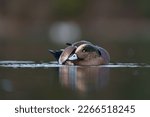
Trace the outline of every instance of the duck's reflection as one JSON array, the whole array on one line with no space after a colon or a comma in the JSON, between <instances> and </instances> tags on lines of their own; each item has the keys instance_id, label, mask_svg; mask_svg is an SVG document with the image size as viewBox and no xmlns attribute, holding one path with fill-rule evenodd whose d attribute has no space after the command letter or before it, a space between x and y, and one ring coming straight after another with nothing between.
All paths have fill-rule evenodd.
<instances>
[{"instance_id":1,"label":"duck's reflection","mask_svg":"<svg viewBox=\"0 0 150 117\"><path fill-rule=\"evenodd\" d=\"M109 68L105 67L82 67L68 66L64 66L59 68L59 75L60 81L62 85L63 86L68 88L72 88L70 89L75 90L83 93L97 91L97 90L101 90L103 88L107 86L109 78Z\"/></svg>"}]
</instances>

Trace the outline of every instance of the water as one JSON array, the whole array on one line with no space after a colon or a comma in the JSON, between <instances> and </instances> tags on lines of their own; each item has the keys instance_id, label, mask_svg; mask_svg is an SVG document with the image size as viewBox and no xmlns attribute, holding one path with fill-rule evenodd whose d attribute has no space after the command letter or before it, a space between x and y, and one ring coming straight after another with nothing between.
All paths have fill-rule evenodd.
<instances>
[{"instance_id":1,"label":"water","mask_svg":"<svg viewBox=\"0 0 150 117\"><path fill-rule=\"evenodd\" d=\"M150 99L150 90L149 92L150 86L150 65L145 63L110 63L109 65L91 66L72 66L58 65L56 61L48 62L22 61L0 61L0 99Z\"/></svg>"}]
</instances>

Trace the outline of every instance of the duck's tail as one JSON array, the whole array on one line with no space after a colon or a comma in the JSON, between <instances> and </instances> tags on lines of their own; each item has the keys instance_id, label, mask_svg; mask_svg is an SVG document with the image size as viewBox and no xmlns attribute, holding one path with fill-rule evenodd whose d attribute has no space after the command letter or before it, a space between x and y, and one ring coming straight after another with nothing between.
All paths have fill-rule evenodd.
<instances>
[{"instance_id":1,"label":"duck's tail","mask_svg":"<svg viewBox=\"0 0 150 117\"><path fill-rule=\"evenodd\" d=\"M49 52L54 56L57 61L58 61L60 56L63 51L64 50L54 50L48 49Z\"/></svg>"}]
</instances>

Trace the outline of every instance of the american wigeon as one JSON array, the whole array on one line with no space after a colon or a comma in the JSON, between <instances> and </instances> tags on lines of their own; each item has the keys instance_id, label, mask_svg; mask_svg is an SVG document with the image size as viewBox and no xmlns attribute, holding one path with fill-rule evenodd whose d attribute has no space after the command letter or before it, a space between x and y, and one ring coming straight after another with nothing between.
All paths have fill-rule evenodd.
<instances>
[{"instance_id":1,"label":"american wigeon","mask_svg":"<svg viewBox=\"0 0 150 117\"><path fill-rule=\"evenodd\" d=\"M95 45L90 42L86 41L81 41L77 42L73 43L74 44L67 43L68 47L67 47L63 50L57 51L49 50L55 57L58 61L59 64L72 65L97 65L108 64L110 60L110 59L109 55L107 51L101 47Z\"/></svg>"}]
</instances>

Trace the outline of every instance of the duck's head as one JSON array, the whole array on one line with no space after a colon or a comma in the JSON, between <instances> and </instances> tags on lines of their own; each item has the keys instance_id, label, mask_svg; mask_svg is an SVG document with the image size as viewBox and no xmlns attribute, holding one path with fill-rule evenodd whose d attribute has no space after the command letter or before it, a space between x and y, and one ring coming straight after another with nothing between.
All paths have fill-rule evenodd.
<instances>
[{"instance_id":1,"label":"duck's head","mask_svg":"<svg viewBox=\"0 0 150 117\"><path fill-rule=\"evenodd\" d=\"M73 54L67 59L72 60L88 60L93 58L100 57L101 53L100 52L95 46L88 44L83 44L81 45L76 49L74 54Z\"/></svg>"}]
</instances>

